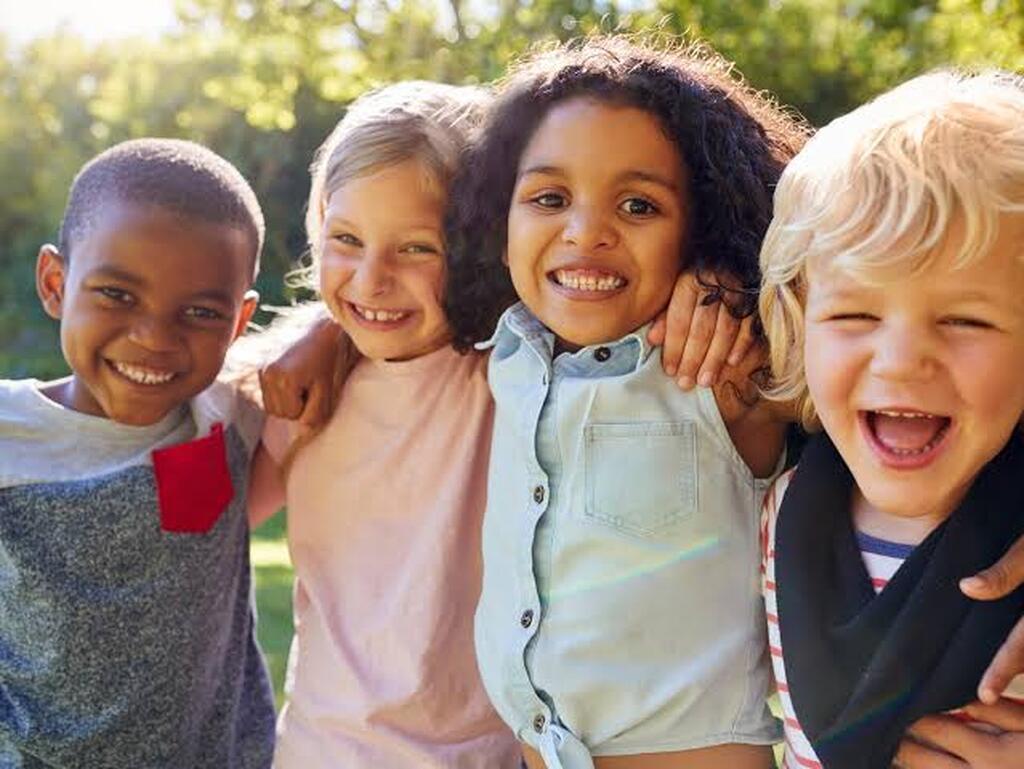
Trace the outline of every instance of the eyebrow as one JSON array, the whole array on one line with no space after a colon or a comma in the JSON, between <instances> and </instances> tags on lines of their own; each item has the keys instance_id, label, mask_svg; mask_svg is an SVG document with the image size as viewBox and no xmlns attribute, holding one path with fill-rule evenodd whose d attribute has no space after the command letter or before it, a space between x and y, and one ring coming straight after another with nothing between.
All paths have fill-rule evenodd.
<instances>
[{"instance_id":1,"label":"eyebrow","mask_svg":"<svg viewBox=\"0 0 1024 769\"><path fill-rule=\"evenodd\" d=\"M136 286L143 285L144 281L140 277L135 274L114 266L103 266L90 271L86 277L91 278L101 278L112 279Z\"/></svg>"},{"instance_id":2,"label":"eyebrow","mask_svg":"<svg viewBox=\"0 0 1024 769\"><path fill-rule=\"evenodd\" d=\"M420 234L427 232L442 238L443 227L435 223L419 222L414 222L410 224L404 224L400 223L396 226L396 230L404 234L413 233ZM358 231L359 229L355 224L346 218L341 216L330 216L328 215L324 217L324 225L336 227L340 226Z\"/></svg>"},{"instance_id":3,"label":"eyebrow","mask_svg":"<svg viewBox=\"0 0 1024 769\"><path fill-rule=\"evenodd\" d=\"M615 182L640 181L656 184L675 194L680 192L679 185L662 175L651 171L636 169L628 169L615 177ZM550 175L566 175L565 169L551 165L536 165L524 169L517 174L517 179L531 174Z\"/></svg>"}]
</instances>

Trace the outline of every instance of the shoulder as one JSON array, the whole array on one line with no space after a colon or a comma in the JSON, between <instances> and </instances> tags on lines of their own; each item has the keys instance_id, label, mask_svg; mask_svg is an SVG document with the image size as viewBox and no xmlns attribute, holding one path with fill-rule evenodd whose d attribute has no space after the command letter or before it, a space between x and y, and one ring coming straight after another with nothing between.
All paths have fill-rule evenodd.
<instances>
[{"instance_id":1,"label":"shoulder","mask_svg":"<svg viewBox=\"0 0 1024 769\"><path fill-rule=\"evenodd\" d=\"M241 392L237 386L229 382L218 380L194 398L190 405L199 435L206 434L214 423L221 422L226 429L233 427L251 454L259 442L264 420L264 415L261 409Z\"/></svg>"}]
</instances>

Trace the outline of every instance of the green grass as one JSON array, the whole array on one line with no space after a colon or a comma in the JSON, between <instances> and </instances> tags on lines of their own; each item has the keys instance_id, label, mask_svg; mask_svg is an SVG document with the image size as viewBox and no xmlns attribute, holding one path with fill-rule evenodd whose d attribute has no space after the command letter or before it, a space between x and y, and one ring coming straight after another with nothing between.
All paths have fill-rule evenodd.
<instances>
[{"instance_id":1,"label":"green grass","mask_svg":"<svg viewBox=\"0 0 1024 769\"><path fill-rule=\"evenodd\" d=\"M283 702L283 684L288 652L293 633L292 610L292 569L285 539L285 514L283 509L252 533L251 558L254 565L257 607L257 635L269 666L278 710Z\"/></svg>"}]
</instances>

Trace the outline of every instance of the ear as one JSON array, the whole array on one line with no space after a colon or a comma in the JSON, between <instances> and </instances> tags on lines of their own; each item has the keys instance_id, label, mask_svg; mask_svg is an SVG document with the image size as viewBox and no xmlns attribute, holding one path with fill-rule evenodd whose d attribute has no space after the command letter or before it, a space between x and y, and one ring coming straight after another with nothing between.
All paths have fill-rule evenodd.
<instances>
[{"instance_id":1,"label":"ear","mask_svg":"<svg viewBox=\"0 0 1024 769\"><path fill-rule=\"evenodd\" d=\"M62 316L67 268L66 260L58 251L56 247L50 244L44 244L40 249L37 259L36 270L36 290L45 311L50 317L59 320Z\"/></svg>"},{"instance_id":2,"label":"ear","mask_svg":"<svg viewBox=\"0 0 1024 769\"><path fill-rule=\"evenodd\" d=\"M233 333L232 340L236 339L244 333L257 307L259 299L259 293L254 290L248 290L244 296L240 314Z\"/></svg>"}]
</instances>

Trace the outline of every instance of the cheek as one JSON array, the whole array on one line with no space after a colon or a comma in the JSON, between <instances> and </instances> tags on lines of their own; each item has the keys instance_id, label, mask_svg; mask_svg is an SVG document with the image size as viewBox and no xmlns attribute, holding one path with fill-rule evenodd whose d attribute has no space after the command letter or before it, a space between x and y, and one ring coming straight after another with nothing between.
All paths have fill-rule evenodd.
<instances>
[{"instance_id":1,"label":"cheek","mask_svg":"<svg viewBox=\"0 0 1024 769\"><path fill-rule=\"evenodd\" d=\"M442 263L422 265L402 271L398 276L400 282L407 292L419 303L426 314L443 313L443 299L445 292L446 271Z\"/></svg>"},{"instance_id":2,"label":"cheek","mask_svg":"<svg viewBox=\"0 0 1024 769\"><path fill-rule=\"evenodd\" d=\"M994 418L1005 420L1008 414L1016 414L1015 422L1024 408L1024 377L1019 376L1020 362L1024 357L1024 347L1019 345L985 349L978 345L975 349L967 350L950 362L950 368L961 396L983 411L991 413Z\"/></svg>"},{"instance_id":3,"label":"cheek","mask_svg":"<svg viewBox=\"0 0 1024 769\"><path fill-rule=\"evenodd\" d=\"M844 340L812 324L807 324L803 351L805 376L812 400L819 411L826 409L840 399L849 394L854 384L856 366L854 352L848 340Z\"/></svg>"},{"instance_id":4,"label":"cheek","mask_svg":"<svg viewBox=\"0 0 1024 769\"><path fill-rule=\"evenodd\" d=\"M349 259L340 256L326 253L322 256L319 271L319 281L321 296L328 297L333 294L350 279L354 271Z\"/></svg>"}]
</instances>

